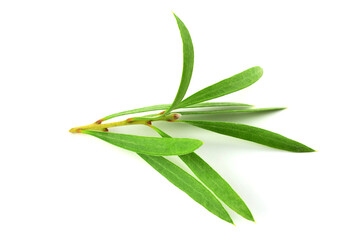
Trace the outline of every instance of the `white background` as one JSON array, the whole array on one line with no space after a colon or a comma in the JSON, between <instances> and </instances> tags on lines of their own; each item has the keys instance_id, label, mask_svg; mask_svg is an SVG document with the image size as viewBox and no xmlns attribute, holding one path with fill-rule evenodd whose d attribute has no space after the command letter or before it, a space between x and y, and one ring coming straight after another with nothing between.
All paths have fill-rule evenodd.
<instances>
[{"instance_id":1,"label":"white background","mask_svg":"<svg viewBox=\"0 0 360 240\"><path fill-rule=\"evenodd\" d=\"M359 26L360 17L355 1L184 1L0 1L0 90L1 110L0 195L0 239L288 239L360 239L359 226L359 129L358 125L360 48ZM206 142L197 152L226 179L248 204L257 222L248 222L231 211L236 227L217 218L171 184L136 155L89 136L69 134L69 128L90 123L108 114L137 107L173 102L180 79L182 64L182 47L177 25L171 11L175 12L187 26L191 34L195 50L195 67L187 96L209 85L256 65L264 69L264 76L251 87L217 100L249 103L261 107L287 106L287 110L275 113L226 116L212 119L245 123L271 130L309 145L319 152L299 154L280 151L184 125L167 123L156 124L174 136L198 138ZM138 126L119 128L117 132L156 136L150 129Z\"/></svg>"}]
</instances>

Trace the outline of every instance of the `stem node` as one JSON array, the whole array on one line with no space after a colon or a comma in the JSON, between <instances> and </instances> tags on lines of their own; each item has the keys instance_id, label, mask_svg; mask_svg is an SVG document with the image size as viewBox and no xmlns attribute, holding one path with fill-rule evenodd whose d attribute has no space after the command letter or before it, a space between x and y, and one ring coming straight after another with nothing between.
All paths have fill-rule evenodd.
<instances>
[{"instance_id":1,"label":"stem node","mask_svg":"<svg viewBox=\"0 0 360 240\"><path fill-rule=\"evenodd\" d=\"M133 118L130 118L126 119L126 122L129 123L133 122Z\"/></svg>"}]
</instances>

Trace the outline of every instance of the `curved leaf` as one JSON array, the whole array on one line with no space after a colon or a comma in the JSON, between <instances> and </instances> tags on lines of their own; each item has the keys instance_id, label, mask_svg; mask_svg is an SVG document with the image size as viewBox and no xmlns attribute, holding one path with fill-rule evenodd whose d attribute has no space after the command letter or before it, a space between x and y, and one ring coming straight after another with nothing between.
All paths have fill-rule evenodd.
<instances>
[{"instance_id":1,"label":"curved leaf","mask_svg":"<svg viewBox=\"0 0 360 240\"><path fill-rule=\"evenodd\" d=\"M223 178L209 165L198 155L194 152L184 155L179 155L180 158L191 170L214 194L228 206L233 210L246 219L253 221L255 221L250 211L243 200L241 198ZM163 137L168 138L172 138L161 130L153 126L151 127L156 131Z\"/></svg>"},{"instance_id":2,"label":"curved leaf","mask_svg":"<svg viewBox=\"0 0 360 240\"><path fill-rule=\"evenodd\" d=\"M166 178L177 187L183 191L193 199L204 207L209 211L217 216L222 219L228 222L233 224L232 219L219 201L212 193L193 177L182 169L165 158L158 156L152 156L141 154L138 155L141 157L157 171ZM171 139L169 138L162 138L165 139Z\"/></svg>"},{"instance_id":3,"label":"curved leaf","mask_svg":"<svg viewBox=\"0 0 360 240\"><path fill-rule=\"evenodd\" d=\"M160 105L155 105L139 108L134 109L120 112L106 116L100 120L101 122L107 120L117 117L126 115L139 113L152 111L161 110L165 110L171 106L171 104L158 104ZM242 103L230 102L203 102L205 103L201 103L188 106L184 107L185 108L194 108L213 107L252 107L252 105Z\"/></svg>"},{"instance_id":4,"label":"curved leaf","mask_svg":"<svg viewBox=\"0 0 360 240\"><path fill-rule=\"evenodd\" d=\"M204 102L200 103L187 106L182 107L185 108L195 108L212 107L253 107L253 105L246 104L242 103L232 102Z\"/></svg>"},{"instance_id":5,"label":"curved leaf","mask_svg":"<svg viewBox=\"0 0 360 240\"><path fill-rule=\"evenodd\" d=\"M188 154L179 156L182 160L193 172L213 193L228 206L237 213L246 219L251 221L255 221L249 209L241 198L223 178L209 165L198 155L193 152Z\"/></svg>"},{"instance_id":6,"label":"curved leaf","mask_svg":"<svg viewBox=\"0 0 360 240\"><path fill-rule=\"evenodd\" d=\"M200 147L203 143L201 141L196 139L180 138L175 138L169 139L153 137L138 136L125 134L87 130L83 130L80 132L94 136L114 145L128 150L143 154L163 156L184 154L189 153Z\"/></svg>"},{"instance_id":7,"label":"curved leaf","mask_svg":"<svg viewBox=\"0 0 360 240\"><path fill-rule=\"evenodd\" d=\"M163 115L165 115L175 108L181 101L184 97L188 88L191 78L193 69L194 61L194 53L193 46L190 34L188 30L182 21L174 14L175 17L179 28L182 40L183 46L183 68L181 80L179 88L176 96L172 104L166 111Z\"/></svg>"},{"instance_id":8,"label":"curved leaf","mask_svg":"<svg viewBox=\"0 0 360 240\"><path fill-rule=\"evenodd\" d=\"M257 66L252 68L251 68L244 71L231 77L221 81L217 83L207 87L199 91L182 101L176 108L182 108L186 106L206 101L220 97L234 92L245 88L251 85L257 81L262 76L263 72L262 68Z\"/></svg>"},{"instance_id":9,"label":"curved leaf","mask_svg":"<svg viewBox=\"0 0 360 240\"><path fill-rule=\"evenodd\" d=\"M180 111L176 111L176 113L178 113L182 115L190 115L209 114L218 114L237 113L245 113L258 112L273 111L286 109L283 107L274 107L272 108L256 108L244 109L226 110L221 110L203 111L183 111L185 112Z\"/></svg>"},{"instance_id":10,"label":"curved leaf","mask_svg":"<svg viewBox=\"0 0 360 240\"><path fill-rule=\"evenodd\" d=\"M231 123L227 122L205 121L195 121L183 120L178 122L183 122L205 129L222 134L254 142L271 147L288 151L295 152L313 152L316 151L312 149L303 144L288 138L276 133L263 129L243 124Z\"/></svg>"},{"instance_id":11,"label":"curved leaf","mask_svg":"<svg viewBox=\"0 0 360 240\"><path fill-rule=\"evenodd\" d=\"M155 105L129 110L124 111L109 115L101 119L101 121L109 120L110 119L121 116L126 115L138 113L146 112L150 111L163 110L167 109L170 105L171 104L158 104L160 105Z\"/></svg>"}]
</instances>

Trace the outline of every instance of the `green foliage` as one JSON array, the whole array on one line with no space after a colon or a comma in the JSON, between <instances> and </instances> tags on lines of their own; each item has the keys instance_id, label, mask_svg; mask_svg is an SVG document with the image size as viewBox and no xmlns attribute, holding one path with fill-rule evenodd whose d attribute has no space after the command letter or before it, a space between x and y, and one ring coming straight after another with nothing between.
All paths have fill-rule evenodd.
<instances>
[{"instance_id":1,"label":"green foliage","mask_svg":"<svg viewBox=\"0 0 360 240\"><path fill-rule=\"evenodd\" d=\"M181 102L177 107L179 108L210 100L238 91L247 87L259 80L263 73L262 68L258 67L253 67L231 77L214 84L203 89L192 95Z\"/></svg>"},{"instance_id":2,"label":"green foliage","mask_svg":"<svg viewBox=\"0 0 360 240\"><path fill-rule=\"evenodd\" d=\"M288 151L295 152L313 152L314 150L296 141L290 139L279 134L263 129L243 124L225 122L207 121L181 121L201 128L222 134L254 142L271 147Z\"/></svg>"},{"instance_id":3,"label":"green foliage","mask_svg":"<svg viewBox=\"0 0 360 240\"><path fill-rule=\"evenodd\" d=\"M166 111L164 115L168 113L172 110L176 108L181 101L185 95L189 85L191 78L193 69L194 61L194 53L193 46L189 31L188 30L182 21L174 14L175 17L179 28L182 40L183 46L183 68L181 80L179 88L176 96L172 104Z\"/></svg>"},{"instance_id":4,"label":"green foliage","mask_svg":"<svg viewBox=\"0 0 360 240\"><path fill-rule=\"evenodd\" d=\"M184 107L182 108L198 108L215 107L253 107L253 105L246 104L242 103L232 102L203 102L201 103L195 104Z\"/></svg>"},{"instance_id":5,"label":"green foliage","mask_svg":"<svg viewBox=\"0 0 360 240\"><path fill-rule=\"evenodd\" d=\"M113 114L110 115L103 118L102 117L102 121L111 119L117 117L126 115L139 113L153 111L160 110L164 110L170 107L172 105L168 104L161 104L157 105L154 105L146 107L138 108L130 110L128 110L120 112Z\"/></svg>"},{"instance_id":6,"label":"green foliage","mask_svg":"<svg viewBox=\"0 0 360 240\"><path fill-rule=\"evenodd\" d=\"M241 198L223 178L209 165L198 155L194 152L187 154L179 156L181 159L192 171L213 193L229 207L234 211L246 219L251 221L255 221L249 209Z\"/></svg>"},{"instance_id":7,"label":"green foliage","mask_svg":"<svg viewBox=\"0 0 360 240\"><path fill-rule=\"evenodd\" d=\"M177 187L183 191L190 196L190 197L203 206L208 210L222 219L230 223L233 223L232 220L227 212L217 198L197 180L179 167L163 157L157 156L148 156L150 155L139 154L143 159L162 175L166 178Z\"/></svg>"},{"instance_id":8,"label":"green foliage","mask_svg":"<svg viewBox=\"0 0 360 240\"><path fill-rule=\"evenodd\" d=\"M202 111L187 111L181 112L183 111L177 111L177 113L179 113L182 115L190 115L209 114L220 114L239 113L265 112L270 111L282 110L286 108L279 107L275 107L273 108L256 108L244 109L226 110L220 110Z\"/></svg>"},{"instance_id":9,"label":"green foliage","mask_svg":"<svg viewBox=\"0 0 360 240\"><path fill-rule=\"evenodd\" d=\"M164 110L168 109L171 105L172 104L160 104L158 105L154 105L146 107L138 108L124 111L109 115L101 119L103 121L111 119L117 117L126 115L139 113L153 111L160 110ZM186 108L198 108L217 107L252 107L252 105L242 103L230 102L202 102L204 103L200 103L183 107Z\"/></svg>"},{"instance_id":10,"label":"green foliage","mask_svg":"<svg viewBox=\"0 0 360 240\"><path fill-rule=\"evenodd\" d=\"M240 215L249 220L254 222L254 219L250 211L243 200L240 197L222 177L209 165L198 155L194 152L187 154L183 155L179 155L180 158L191 170L213 193L229 207ZM167 138L171 138L170 136L161 130L153 126L153 127L162 137Z\"/></svg>"},{"instance_id":11,"label":"green foliage","mask_svg":"<svg viewBox=\"0 0 360 240\"><path fill-rule=\"evenodd\" d=\"M231 209L247 220L254 221L252 214L243 200L223 178L194 151L202 145L201 140L182 138L172 138L160 129L152 125L155 121L180 122L185 123L211 131L275 148L293 152L313 152L313 149L279 134L260 128L243 124L226 122L183 120L177 120L183 115L193 116L201 114L218 115L240 113L251 113L281 110L285 108L255 108L251 105L233 102L205 102L243 89L259 80L263 73L262 67L254 67L205 88L183 100L189 85L193 70L194 58L193 44L188 30L182 21L174 14L180 31L183 47L183 70L180 85L172 104L163 104L134 109L115 113L102 118L94 123L87 125L70 129L70 133L84 133L96 137L114 145L137 153L143 159L168 180L212 213L230 223L234 223L219 199ZM138 136L109 132L108 128L140 124L149 126L161 135L161 138L157 137ZM120 116L158 110L166 110L159 113L131 118L119 122L105 123L102 122ZM189 168L199 180L196 179L181 168L162 156L177 155ZM188 109L185 111L174 111L180 109Z\"/></svg>"},{"instance_id":12,"label":"green foliage","mask_svg":"<svg viewBox=\"0 0 360 240\"><path fill-rule=\"evenodd\" d=\"M153 137L136 136L132 135L116 133L86 130L82 132L96 137L114 145L134 152L151 155L162 156L176 155L189 153L195 150L201 146L202 142L196 139L178 138L168 139Z\"/></svg>"}]
</instances>

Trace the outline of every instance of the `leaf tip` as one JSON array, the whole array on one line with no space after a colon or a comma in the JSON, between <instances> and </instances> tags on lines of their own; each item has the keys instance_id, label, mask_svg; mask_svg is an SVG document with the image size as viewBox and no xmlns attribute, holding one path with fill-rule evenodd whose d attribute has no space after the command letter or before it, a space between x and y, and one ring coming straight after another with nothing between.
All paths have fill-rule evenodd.
<instances>
[{"instance_id":1,"label":"leaf tip","mask_svg":"<svg viewBox=\"0 0 360 240\"><path fill-rule=\"evenodd\" d=\"M179 19L177 15L172 11L171 11L174 16L176 19L177 21Z\"/></svg>"},{"instance_id":2,"label":"leaf tip","mask_svg":"<svg viewBox=\"0 0 360 240\"><path fill-rule=\"evenodd\" d=\"M300 152L317 152L317 151L309 147L304 145L304 148L299 151Z\"/></svg>"},{"instance_id":3,"label":"leaf tip","mask_svg":"<svg viewBox=\"0 0 360 240\"><path fill-rule=\"evenodd\" d=\"M196 139L195 140L197 141L197 145L196 149L200 148L203 144L203 141Z\"/></svg>"},{"instance_id":4,"label":"leaf tip","mask_svg":"<svg viewBox=\"0 0 360 240\"><path fill-rule=\"evenodd\" d=\"M317 152L317 151L305 145L304 146L303 152Z\"/></svg>"},{"instance_id":5,"label":"leaf tip","mask_svg":"<svg viewBox=\"0 0 360 240\"><path fill-rule=\"evenodd\" d=\"M252 68L255 69L256 69L259 76L259 79L263 74L263 68L259 66L255 66L255 67Z\"/></svg>"},{"instance_id":6,"label":"leaf tip","mask_svg":"<svg viewBox=\"0 0 360 240\"><path fill-rule=\"evenodd\" d=\"M252 214L248 208L246 207L247 209L242 213L244 214L240 214L241 216L250 221L255 223L255 220Z\"/></svg>"},{"instance_id":7,"label":"leaf tip","mask_svg":"<svg viewBox=\"0 0 360 240\"><path fill-rule=\"evenodd\" d=\"M225 218L222 219L229 223L235 226L236 226L233 221L231 217L229 215Z\"/></svg>"},{"instance_id":8,"label":"leaf tip","mask_svg":"<svg viewBox=\"0 0 360 240\"><path fill-rule=\"evenodd\" d=\"M286 107L276 107L272 109L269 110L276 110L274 111L284 110L288 108Z\"/></svg>"}]
</instances>

